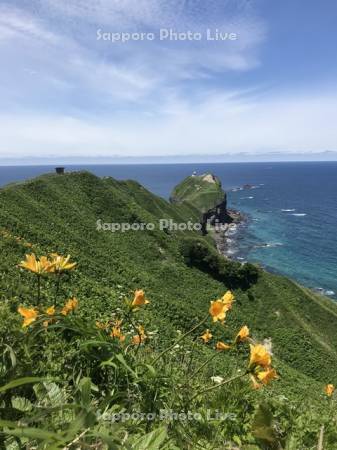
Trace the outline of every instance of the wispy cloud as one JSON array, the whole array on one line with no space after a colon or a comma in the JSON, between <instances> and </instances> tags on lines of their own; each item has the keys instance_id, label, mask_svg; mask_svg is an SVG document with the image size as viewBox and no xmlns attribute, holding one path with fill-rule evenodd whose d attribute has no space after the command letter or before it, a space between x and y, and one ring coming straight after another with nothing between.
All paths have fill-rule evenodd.
<instances>
[{"instance_id":1,"label":"wispy cloud","mask_svg":"<svg viewBox=\"0 0 337 450\"><path fill-rule=\"evenodd\" d=\"M101 155L118 154L136 155L279 150L289 149L304 150L336 149L337 137L334 121L337 111L337 96L332 94L334 87L315 94L309 87L301 92L278 92L246 75L255 71L262 63L260 49L266 38L267 23L258 16L255 1L241 0L100 0L94 3L87 0L34 0L12 3L5 0L0 7L0 61L2 69L0 75L0 155L58 154L77 155L97 153ZM238 39L233 42L175 42L165 41L114 43L97 41L97 28L110 32L124 31L128 32L157 31L161 28L172 28L177 31L216 29L237 33Z\"/></svg>"},{"instance_id":2,"label":"wispy cloud","mask_svg":"<svg viewBox=\"0 0 337 450\"><path fill-rule=\"evenodd\" d=\"M131 155L136 156L165 154L170 155L188 153L198 154L207 153L215 154L239 152L280 151L287 150L306 151L334 150L337 139L335 120L337 113L337 96L332 97L328 92L309 96L302 94L295 96L280 96L263 100L249 99L233 92L223 96L216 95L200 103L197 108L187 104L175 103L174 98L167 108L166 113L158 117L144 117L130 118L126 121L116 118L112 120L101 119L98 117L96 121L63 116L0 116L1 125L1 142L6 156L14 154L22 156L26 154L36 154L36 149L44 149L44 155L58 155L62 149L61 154L66 155ZM20 134L15 133L20 129Z\"/></svg>"},{"instance_id":3,"label":"wispy cloud","mask_svg":"<svg viewBox=\"0 0 337 450\"><path fill-rule=\"evenodd\" d=\"M138 98L143 100L145 95L152 96L160 96L160 91L179 82L208 77L213 74L228 70L247 70L258 64L258 59L254 49L263 38L264 31L262 24L248 14L242 15L244 8L233 8L228 17L220 14L225 4L234 5L234 1L220 2L211 0L206 7L203 1L185 2L174 0L136 0L90 2L86 0L76 0L72 2L61 0L57 2L32 0L26 10L4 4L0 10L0 35L2 42L0 48L0 56L3 61L15 50L16 58L7 61L8 71L20 72L22 68L20 61L24 61L28 69L51 79L62 79L65 85L72 85L74 91L84 89L89 98L101 95L102 87L106 88L107 95L113 98L133 101ZM208 27L217 27L221 30L235 31L240 38L234 43L217 42L210 44L203 42L133 42L122 44L96 41L96 30L101 27L107 31L144 31L157 30L161 27L172 27L175 31L204 30ZM29 81L25 78L19 87L22 91L31 89ZM76 105L76 92L71 101Z\"/></svg>"}]
</instances>

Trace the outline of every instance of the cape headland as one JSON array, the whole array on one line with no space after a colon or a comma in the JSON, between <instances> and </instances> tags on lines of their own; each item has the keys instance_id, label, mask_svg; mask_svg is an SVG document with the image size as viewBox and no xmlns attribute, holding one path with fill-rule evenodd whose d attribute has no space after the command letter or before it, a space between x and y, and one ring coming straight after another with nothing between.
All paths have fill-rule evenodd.
<instances>
[{"instance_id":1,"label":"cape headland","mask_svg":"<svg viewBox=\"0 0 337 450\"><path fill-rule=\"evenodd\" d=\"M202 227L203 234L210 233L214 239L220 252L225 253L227 245L228 234L234 235L238 224L245 218L240 212L227 207L227 194L223 189L220 179L212 173L205 173L200 175L193 174L187 177L173 189L170 199L171 203L178 204L186 204L197 209L199 214Z\"/></svg>"}]
</instances>

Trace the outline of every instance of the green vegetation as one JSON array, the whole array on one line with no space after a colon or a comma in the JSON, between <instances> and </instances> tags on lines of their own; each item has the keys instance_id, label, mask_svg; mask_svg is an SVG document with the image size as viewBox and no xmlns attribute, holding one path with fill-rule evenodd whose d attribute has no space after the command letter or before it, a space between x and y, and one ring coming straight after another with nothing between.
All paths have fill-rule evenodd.
<instances>
[{"instance_id":1,"label":"green vegetation","mask_svg":"<svg viewBox=\"0 0 337 450\"><path fill-rule=\"evenodd\" d=\"M240 288L243 290L248 288L257 282L259 272L256 266L249 263L243 265L237 262L227 260L220 255L215 248L210 245L205 239L187 237L182 239L181 240L181 252L184 257L186 264L192 267L196 267L201 270L209 274L214 278L222 282L231 289Z\"/></svg>"},{"instance_id":2,"label":"green vegetation","mask_svg":"<svg viewBox=\"0 0 337 450\"><path fill-rule=\"evenodd\" d=\"M226 195L221 186L220 180L216 177L210 174L205 174L198 176L190 176L183 180L180 184L175 187L171 196L171 202L180 204L185 203L198 209L199 212L204 213L218 205L226 199Z\"/></svg>"},{"instance_id":3,"label":"green vegetation","mask_svg":"<svg viewBox=\"0 0 337 450\"><path fill-rule=\"evenodd\" d=\"M228 261L217 254L211 241L195 232L177 232L159 229L139 231L114 232L97 229L97 223L156 223L163 218L180 222L198 219L199 212L192 203L170 204L152 194L135 182L118 182L110 178L100 179L89 173L72 173L61 176L48 175L23 183L6 187L0 191L0 271L0 344L3 350L0 368L0 448L8 450L26 449L169 449L274 449L301 450L316 449L320 430L324 426L324 450L337 449L335 398L324 395L324 385L336 382L337 349L337 306L329 300L315 294L285 278L265 272L251 265L243 266ZM256 342L272 343L273 364L280 378L255 391L246 372L249 356L247 342L232 346L233 339L243 325L249 326L251 338ZM40 277L16 266L27 254L34 253L40 257L54 253L70 256L78 264L74 270L47 273ZM210 302L220 298L229 288L234 290L235 299L224 324L213 323L208 313ZM136 289L143 289L150 302L130 313L130 302ZM37 308L38 314L29 326L23 328L18 307ZM160 410L195 414L194 420L185 420L183 416L160 418ZM120 328L126 341L110 335L118 320L124 320ZM238 378L233 382L217 387L211 377ZM215 351L218 340L232 345L229 351ZM205 344L200 338L208 328L213 338ZM131 414L126 420L111 420L122 413ZM76 297L79 305L71 303L64 309L65 302ZM50 316L46 310L53 305L56 311ZM202 394L209 387L215 388Z\"/></svg>"}]
</instances>

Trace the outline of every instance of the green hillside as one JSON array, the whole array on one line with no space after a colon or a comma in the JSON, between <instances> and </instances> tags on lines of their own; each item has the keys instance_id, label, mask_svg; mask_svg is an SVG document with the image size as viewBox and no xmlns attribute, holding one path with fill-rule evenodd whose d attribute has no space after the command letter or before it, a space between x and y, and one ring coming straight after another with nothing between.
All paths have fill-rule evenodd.
<instances>
[{"instance_id":1,"label":"green hillside","mask_svg":"<svg viewBox=\"0 0 337 450\"><path fill-rule=\"evenodd\" d=\"M48 377L48 381L5 390L2 395L0 448L9 449L25 448L23 442L34 442L33 448L85 448L97 441L97 448L235 449L285 448L294 450L316 448L320 427L324 424L326 449L337 449L333 400L324 396L323 389L328 382L336 384L337 350L337 305L283 277L228 261L218 255L209 237L204 238L196 231L177 231L159 227L159 219L170 219L176 223L198 220L200 208L220 200L219 184L211 182L206 203L194 205L191 185L186 186L190 201L171 204L147 191L144 187L133 181L120 182L110 178L100 179L86 171L61 175L46 175L26 182L5 187L0 192L0 244L2 257L0 261L0 332L3 357L0 374L2 385L22 377ZM245 379L211 392L207 397L192 399L197 387L204 386L212 376L233 376L248 359L248 348L241 346L234 351L216 354L213 345L203 345L199 337L206 327L210 329L214 340L229 342L243 325L248 325L253 339L260 342L271 338L274 365L280 378L262 389L255 391ZM17 307L36 305L37 278L16 266L31 251L40 256L56 252L62 255L70 254L78 267L58 285L49 276L42 280L40 305L61 307L66 299L75 296L80 301L76 314L39 332L37 324L22 331ZM110 348L102 331L94 331L96 321L110 321L113 311L119 311L136 289L143 289L151 302L138 313L145 328L151 331L150 343L132 353ZM188 405L204 415L207 408L235 414L234 420L190 423L148 422L137 419L120 424L101 423L97 416L97 410L126 411L168 407L184 410ZM151 369L153 360L179 336L190 330L207 315L210 302L222 296L229 289L234 290L235 301L225 326L208 321L187 336L182 349L180 343ZM112 232L110 224L155 224L154 229ZM69 412L54 416L61 403L71 403L76 415ZM52 399L48 405L39 400L39 389L50 390ZM86 430L88 442L79 447L73 441ZM190 381L189 376L197 370L198 374ZM183 194L175 192L176 201Z\"/></svg>"}]
</instances>

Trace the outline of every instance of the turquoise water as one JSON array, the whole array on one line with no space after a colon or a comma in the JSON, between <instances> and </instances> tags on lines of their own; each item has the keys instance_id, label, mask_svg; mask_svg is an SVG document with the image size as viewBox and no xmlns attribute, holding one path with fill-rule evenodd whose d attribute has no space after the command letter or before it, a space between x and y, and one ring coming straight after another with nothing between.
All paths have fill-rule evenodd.
<instances>
[{"instance_id":1,"label":"turquoise water","mask_svg":"<svg viewBox=\"0 0 337 450\"><path fill-rule=\"evenodd\" d=\"M256 163L157 165L142 165L70 166L69 170L87 169L100 176L112 176L119 179L136 179L154 193L167 198L175 184L194 171L201 173L211 171L220 177L224 187L228 192L229 206L245 212L248 218L246 224L239 229L236 240L231 249L234 257L243 260L256 261L272 270L289 276L310 287L319 288L332 295L332 291L337 292L337 162L313 163ZM23 180L54 169L49 166L0 167L0 185L14 181ZM234 190L248 183L253 187L242 190Z\"/></svg>"},{"instance_id":2,"label":"turquoise water","mask_svg":"<svg viewBox=\"0 0 337 450\"><path fill-rule=\"evenodd\" d=\"M266 165L260 168L260 176L253 179L257 183L256 188L229 193L231 206L249 214L247 226L243 230L239 230L237 245L233 250L235 257L256 261L273 270L291 277L310 287L324 289L325 293L332 296L337 290L337 163L316 163L314 164L292 164Z\"/></svg>"}]
</instances>

